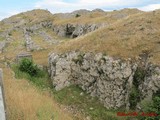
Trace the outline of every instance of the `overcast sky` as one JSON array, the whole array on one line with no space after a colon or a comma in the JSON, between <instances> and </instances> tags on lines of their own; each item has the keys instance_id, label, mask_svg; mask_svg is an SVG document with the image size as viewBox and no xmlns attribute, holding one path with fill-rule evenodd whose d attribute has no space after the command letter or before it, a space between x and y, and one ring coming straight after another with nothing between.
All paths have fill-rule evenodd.
<instances>
[{"instance_id":1,"label":"overcast sky","mask_svg":"<svg viewBox=\"0 0 160 120\"><path fill-rule=\"evenodd\" d=\"M116 10L126 8L137 8L141 10L148 11L154 10L156 9L160 9L160 0L0 0L0 20L4 18L8 17L15 14L29 10L41 8L39 9L47 9L53 13L66 12L70 12L79 9L86 9L91 10L96 8L100 8L107 11L114 10Z\"/></svg>"}]
</instances>

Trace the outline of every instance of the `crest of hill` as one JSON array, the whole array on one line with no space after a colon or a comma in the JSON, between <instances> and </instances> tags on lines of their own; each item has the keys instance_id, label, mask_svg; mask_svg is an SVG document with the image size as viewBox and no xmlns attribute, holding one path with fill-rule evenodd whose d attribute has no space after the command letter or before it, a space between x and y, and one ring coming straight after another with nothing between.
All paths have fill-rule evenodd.
<instances>
[{"instance_id":1,"label":"crest of hill","mask_svg":"<svg viewBox=\"0 0 160 120\"><path fill-rule=\"evenodd\" d=\"M159 63L160 59L160 10L155 10L157 11L147 12L141 12L137 14L131 15L125 18L121 19L107 27L102 28L86 35L76 39L74 39L70 41L65 42L55 48L55 51L63 53L64 52L78 50L88 52L102 52L113 56L117 56L125 58L132 57L130 58L135 58L140 54L145 51L145 52L149 52L152 56L153 62ZM112 13L107 13L110 14L115 15L115 12L122 13L121 11L116 11ZM128 13L129 9L121 10L126 12L124 13Z\"/></svg>"},{"instance_id":2,"label":"crest of hill","mask_svg":"<svg viewBox=\"0 0 160 120\"><path fill-rule=\"evenodd\" d=\"M53 17L52 12L51 14L48 10L36 9L37 10L33 10L21 13L10 17L2 20L0 23L1 26L7 26L7 28L14 26L18 26L22 25L31 24L37 23L41 21L53 19L51 18Z\"/></svg>"},{"instance_id":3,"label":"crest of hill","mask_svg":"<svg viewBox=\"0 0 160 120\"><path fill-rule=\"evenodd\" d=\"M54 15L60 19L63 19L72 18L76 16L76 14L82 15L89 14L91 11L84 9L79 9L81 10L77 10L70 13L58 13Z\"/></svg>"},{"instance_id":4,"label":"crest of hill","mask_svg":"<svg viewBox=\"0 0 160 120\"><path fill-rule=\"evenodd\" d=\"M141 12L143 12L136 9L124 9L119 11L107 12L104 11L100 9L96 9L91 11L83 9L74 11L70 13L65 13L53 14L47 10L40 9L36 9L34 10L33 10L21 13L10 17L2 20L0 23L1 26L5 26L8 30L9 27L16 26L31 24L35 24L39 22L47 20L49 21L53 21L55 25L56 24L64 24L73 23L71 24L77 23L75 24L81 23L85 24L86 23L107 23L114 21L113 22L118 19L120 19L129 15L135 14ZM81 16L77 17L76 16L77 14Z\"/></svg>"},{"instance_id":5,"label":"crest of hill","mask_svg":"<svg viewBox=\"0 0 160 120\"><path fill-rule=\"evenodd\" d=\"M56 24L60 25L69 23L74 24L86 24L103 23L109 24L116 21L116 20L121 19L128 16L139 13L141 13L143 12L137 9L123 9L118 11L118 10L113 11L109 12L106 12L100 9L96 9L91 11L85 10L81 10L75 11L71 13L67 13L55 14L54 16L55 20L54 18L54 24ZM77 13L80 16L76 17Z\"/></svg>"},{"instance_id":6,"label":"crest of hill","mask_svg":"<svg viewBox=\"0 0 160 120\"><path fill-rule=\"evenodd\" d=\"M70 13L67 13L53 14L47 10L40 9L36 9L34 10L33 10L21 13L10 17L2 20L0 23L0 31L5 31L17 26L31 26L35 24L39 23L43 21L51 21L56 25L61 25L70 23L73 24L102 24L102 23L106 24L110 24L114 22L127 16L143 12L137 9L123 9L119 11L106 12L100 9L96 9L91 11L83 9L74 11ZM76 17L77 14L81 15L78 17Z\"/></svg>"},{"instance_id":7,"label":"crest of hill","mask_svg":"<svg viewBox=\"0 0 160 120\"><path fill-rule=\"evenodd\" d=\"M104 10L100 9L97 8L97 9L92 10L92 12L106 12Z\"/></svg>"}]
</instances>

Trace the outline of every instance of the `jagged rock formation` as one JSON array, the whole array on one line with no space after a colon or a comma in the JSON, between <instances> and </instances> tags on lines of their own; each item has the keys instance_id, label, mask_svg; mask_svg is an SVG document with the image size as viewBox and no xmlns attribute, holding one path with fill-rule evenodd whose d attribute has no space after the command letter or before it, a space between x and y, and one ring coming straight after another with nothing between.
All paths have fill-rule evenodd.
<instances>
[{"instance_id":1,"label":"jagged rock formation","mask_svg":"<svg viewBox=\"0 0 160 120\"><path fill-rule=\"evenodd\" d=\"M107 26L103 23L99 24L70 24L58 25L53 24L51 21L44 21L39 23L32 25L34 26L28 27L26 27L26 31L31 32L29 33L33 33L38 30L44 28L51 28L53 31L54 32L59 36L62 37L67 37L74 38L78 37L82 35L84 35L97 29L101 27ZM45 39L50 39L49 35L47 38L45 32L40 32L40 36L41 34L44 38L45 35Z\"/></svg>"},{"instance_id":2,"label":"jagged rock formation","mask_svg":"<svg viewBox=\"0 0 160 120\"><path fill-rule=\"evenodd\" d=\"M69 37L74 38L78 37L82 35L84 35L97 29L103 26L105 26L105 24L84 24L86 25L82 24L75 24L77 25L71 24L67 24L65 25L53 25L53 31L57 33L58 36L65 37Z\"/></svg>"},{"instance_id":3,"label":"jagged rock formation","mask_svg":"<svg viewBox=\"0 0 160 120\"><path fill-rule=\"evenodd\" d=\"M130 102L131 98L132 91L135 86L139 93L137 102L140 102L145 99L152 98L152 94L157 92L160 88L160 67L151 64L147 64L146 68L140 72L139 63L134 63L130 60L125 61L120 59L114 59L111 57L101 54L102 53L96 54L90 53L70 52L72 53L60 54L56 54L54 53L50 55L49 60L49 72L53 81L53 84L56 90L60 90L69 85L74 84L78 85L84 90L91 94L91 95L99 98L106 108L113 108L115 109L123 107L127 109L131 108L132 103ZM142 79L138 80L137 81L137 77ZM139 77L138 75L142 76L144 77ZM138 85L135 83L139 83Z\"/></svg>"}]
</instances>

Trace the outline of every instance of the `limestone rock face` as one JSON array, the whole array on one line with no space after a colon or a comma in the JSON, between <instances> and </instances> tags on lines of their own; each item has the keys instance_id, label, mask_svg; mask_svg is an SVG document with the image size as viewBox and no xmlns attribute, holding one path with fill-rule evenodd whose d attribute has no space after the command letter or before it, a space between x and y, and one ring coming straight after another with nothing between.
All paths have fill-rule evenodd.
<instances>
[{"instance_id":1,"label":"limestone rock face","mask_svg":"<svg viewBox=\"0 0 160 120\"><path fill-rule=\"evenodd\" d=\"M67 29L65 25L59 25L61 26L57 25L59 26L53 26L53 30L58 36L65 37L66 35L66 30L67 32L66 28Z\"/></svg>"},{"instance_id":2,"label":"limestone rock face","mask_svg":"<svg viewBox=\"0 0 160 120\"><path fill-rule=\"evenodd\" d=\"M59 41L53 38L44 31L40 31L39 30L38 35L42 36L44 41L50 43L50 45L54 44L58 44L59 42Z\"/></svg>"},{"instance_id":3,"label":"limestone rock face","mask_svg":"<svg viewBox=\"0 0 160 120\"><path fill-rule=\"evenodd\" d=\"M58 36L65 37L69 37L73 38L78 37L82 35L84 35L97 29L106 25L102 24L75 24L77 25L73 24L67 24L65 25L53 25L53 31L57 33Z\"/></svg>"},{"instance_id":4,"label":"limestone rock face","mask_svg":"<svg viewBox=\"0 0 160 120\"><path fill-rule=\"evenodd\" d=\"M60 90L67 86L72 85L70 84L75 84L79 86L88 93L92 96L97 96L107 109L108 108L112 108L117 109L117 108L126 107L127 110L130 106L129 99L129 97L133 84L135 72L138 68L138 64L137 63L133 63L129 61L125 61L120 59L114 59L110 56L106 56L100 53L98 54L89 53L71 52L72 53L61 54L63 55L56 54L54 53L50 55L49 60L49 72L53 81L53 84L56 90ZM159 90L160 88L160 67L151 65L148 66L148 71L144 79L140 84L138 88L141 95L141 100L148 97L152 97L152 94Z\"/></svg>"},{"instance_id":5,"label":"limestone rock face","mask_svg":"<svg viewBox=\"0 0 160 120\"><path fill-rule=\"evenodd\" d=\"M139 86L140 91L141 89L142 95L142 96L140 97L151 100L152 99L152 95L155 93L160 90L160 67L152 65L149 65L148 68L148 70L146 74L147 74L145 78L143 83Z\"/></svg>"},{"instance_id":6,"label":"limestone rock face","mask_svg":"<svg viewBox=\"0 0 160 120\"><path fill-rule=\"evenodd\" d=\"M44 21L42 22L41 22L34 24L31 26L29 26L25 28L27 32L31 32L32 33L37 30L43 28L51 28L52 26L52 22L50 21Z\"/></svg>"}]
</instances>

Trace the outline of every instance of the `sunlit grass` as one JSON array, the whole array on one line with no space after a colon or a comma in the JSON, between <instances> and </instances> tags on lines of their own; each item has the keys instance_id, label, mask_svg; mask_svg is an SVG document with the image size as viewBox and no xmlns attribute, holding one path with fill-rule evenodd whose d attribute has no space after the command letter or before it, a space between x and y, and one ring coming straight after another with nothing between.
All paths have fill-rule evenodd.
<instances>
[{"instance_id":1,"label":"sunlit grass","mask_svg":"<svg viewBox=\"0 0 160 120\"><path fill-rule=\"evenodd\" d=\"M37 87L30 82L24 78L18 79L16 79L14 74L11 69L7 68L4 68L4 83L5 93L7 112L7 116L9 120L53 120L54 117L54 120L71 120L73 119L71 115L71 114L66 111L63 111L52 98L50 93L45 90L37 89Z\"/></svg>"}]
</instances>

